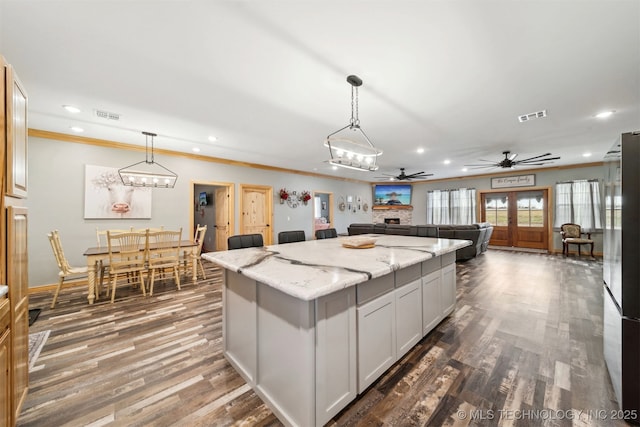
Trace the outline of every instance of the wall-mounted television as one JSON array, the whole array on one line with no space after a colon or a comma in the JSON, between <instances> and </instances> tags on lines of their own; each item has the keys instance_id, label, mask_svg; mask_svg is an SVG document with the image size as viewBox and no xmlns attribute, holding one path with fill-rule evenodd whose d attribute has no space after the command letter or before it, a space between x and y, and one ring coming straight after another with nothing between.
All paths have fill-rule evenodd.
<instances>
[{"instance_id":1,"label":"wall-mounted television","mask_svg":"<svg viewBox=\"0 0 640 427\"><path fill-rule=\"evenodd\" d=\"M199 205L202 206L206 206L210 203L208 203L209 198L206 192L200 192L199 195Z\"/></svg>"},{"instance_id":2,"label":"wall-mounted television","mask_svg":"<svg viewBox=\"0 0 640 427\"><path fill-rule=\"evenodd\" d=\"M374 187L374 197L373 195L374 206L389 205L411 205L412 184L375 184Z\"/></svg>"}]
</instances>

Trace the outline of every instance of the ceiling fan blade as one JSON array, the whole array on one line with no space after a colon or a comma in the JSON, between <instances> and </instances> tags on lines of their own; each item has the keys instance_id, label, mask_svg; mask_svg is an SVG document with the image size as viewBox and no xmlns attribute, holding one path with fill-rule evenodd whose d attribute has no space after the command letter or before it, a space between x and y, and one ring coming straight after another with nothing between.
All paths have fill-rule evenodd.
<instances>
[{"instance_id":1,"label":"ceiling fan blade","mask_svg":"<svg viewBox=\"0 0 640 427\"><path fill-rule=\"evenodd\" d=\"M552 157L550 158L546 158L532 159L522 160L515 163L517 163L532 164L530 163L531 161L536 162L545 162L549 161L556 160L560 159L560 157Z\"/></svg>"},{"instance_id":2,"label":"ceiling fan blade","mask_svg":"<svg viewBox=\"0 0 640 427\"><path fill-rule=\"evenodd\" d=\"M517 153L514 153L512 154L507 158L512 161L519 155Z\"/></svg>"},{"instance_id":3,"label":"ceiling fan blade","mask_svg":"<svg viewBox=\"0 0 640 427\"><path fill-rule=\"evenodd\" d=\"M540 159L542 157L550 156L553 154L549 153L544 153L546 154L543 154L520 160L519 162L523 162L536 159Z\"/></svg>"},{"instance_id":4,"label":"ceiling fan blade","mask_svg":"<svg viewBox=\"0 0 640 427\"><path fill-rule=\"evenodd\" d=\"M501 166L498 164L494 164L490 165L464 165L465 167L469 167L472 169L495 168Z\"/></svg>"},{"instance_id":5,"label":"ceiling fan blade","mask_svg":"<svg viewBox=\"0 0 640 427\"><path fill-rule=\"evenodd\" d=\"M422 172L418 172L410 174L406 174L407 177L411 177L423 174L425 173L423 170Z\"/></svg>"},{"instance_id":6,"label":"ceiling fan blade","mask_svg":"<svg viewBox=\"0 0 640 427\"><path fill-rule=\"evenodd\" d=\"M475 168L482 167L496 167L500 165L494 162L490 163L492 164L467 164L463 166L468 167L477 167Z\"/></svg>"}]
</instances>

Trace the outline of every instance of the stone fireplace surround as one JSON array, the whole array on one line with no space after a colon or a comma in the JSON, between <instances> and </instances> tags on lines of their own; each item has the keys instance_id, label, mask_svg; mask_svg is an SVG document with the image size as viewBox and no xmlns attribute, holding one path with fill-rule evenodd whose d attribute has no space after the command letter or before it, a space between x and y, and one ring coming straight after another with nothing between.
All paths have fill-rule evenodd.
<instances>
[{"instance_id":1,"label":"stone fireplace surround","mask_svg":"<svg viewBox=\"0 0 640 427\"><path fill-rule=\"evenodd\" d=\"M388 208L386 206L382 209L379 207L374 207L372 213L372 223L384 223L386 219L399 219L399 224L408 225L412 225L412 207L408 206L404 206L402 209L398 209Z\"/></svg>"}]
</instances>

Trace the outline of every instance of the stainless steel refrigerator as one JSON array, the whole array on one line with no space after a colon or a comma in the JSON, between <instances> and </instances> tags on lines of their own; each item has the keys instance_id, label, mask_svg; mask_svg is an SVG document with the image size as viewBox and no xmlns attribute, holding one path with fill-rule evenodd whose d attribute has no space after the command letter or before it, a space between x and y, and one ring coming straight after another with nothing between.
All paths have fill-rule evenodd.
<instances>
[{"instance_id":1,"label":"stainless steel refrigerator","mask_svg":"<svg viewBox=\"0 0 640 427\"><path fill-rule=\"evenodd\" d=\"M640 411L640 132L624 133L605 156L605 174L604 191L605 219L603 261L604 303L604 355L616 396L621 409Z\"/></svg>"}]
</instances>

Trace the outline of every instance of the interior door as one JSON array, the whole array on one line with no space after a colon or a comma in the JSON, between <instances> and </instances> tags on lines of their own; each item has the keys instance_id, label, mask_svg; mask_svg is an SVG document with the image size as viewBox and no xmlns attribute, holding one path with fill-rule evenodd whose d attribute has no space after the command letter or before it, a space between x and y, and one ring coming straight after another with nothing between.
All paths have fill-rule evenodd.
<instances>
[{"instance_id":1,"label":"interior door","mask_svg":"<svg viewBox=\"0 0 640 427\"><path fill-rule=\"evenodd\" d=\"M263 238L264 244L268 245L272 243L271 221L272 215L272 187L268 186L248 185L240 185L241 198L240 199L241 204L240 231L241 234L262 234Z\"/></svg>"},{"instance_id":2,"label":"interior door","mask_svg":"<svg viewBox=\"0 0 640 427\"><path fill-rule=\"evenodd\" d=\"M216 251L222 251L227 249L227 240L229 236L229 192L227 187L220 188L216 188L214 193L215 195L215 205L216 207L215 216Z\"/></svg>"},{"instance_id":3,"label":"interior door","mask_svg":"<svg viewBox=\"0 0 640 427\"><path fill-rule=\"evenodd\" d=\"M548 249L549 224L548 215L548 189L537 189L536 190L512 191L485 193L481 194L482 221L490 222L494 228L490 241L490 245L536 249Z\"/></svg>"}]
</instances>

